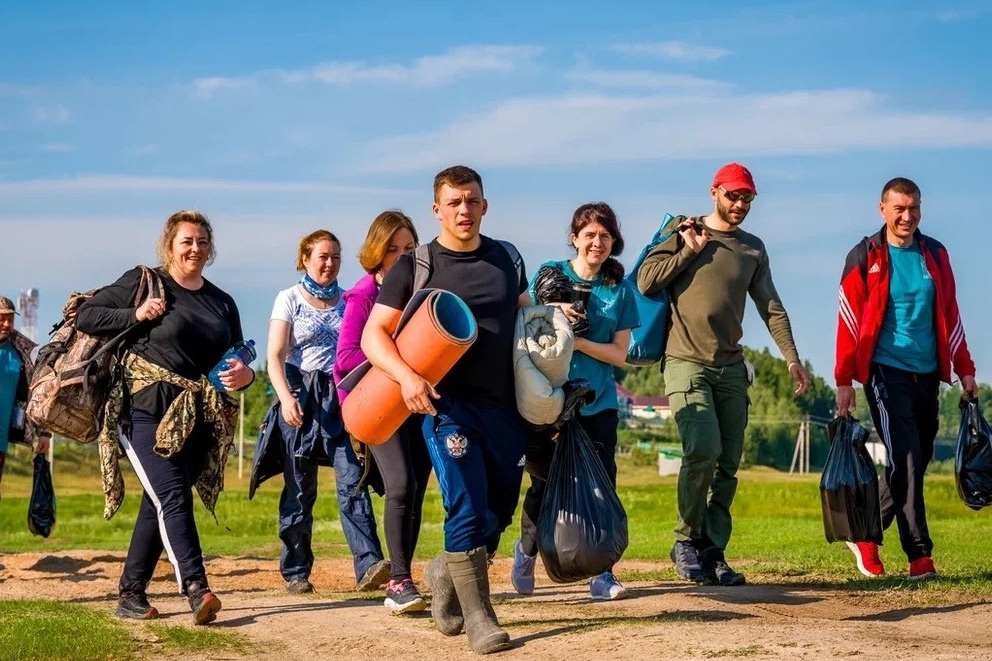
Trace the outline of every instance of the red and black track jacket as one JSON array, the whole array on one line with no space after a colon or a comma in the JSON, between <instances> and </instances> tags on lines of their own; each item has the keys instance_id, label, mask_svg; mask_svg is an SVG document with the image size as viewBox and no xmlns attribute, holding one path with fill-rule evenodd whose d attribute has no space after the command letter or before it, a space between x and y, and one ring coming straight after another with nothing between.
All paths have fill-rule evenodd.
<instances>
[{"instance_id":1,"label":"red and black track jacket","mask_svg":"<svg viewBox=\"0 0 992 661\"><path fill-rule=\"evenodd\" d=\"M858 243L848 254L840 286L835 372L836 386L849 386L854 381L867 384L870 365L882 326L888 301L891 275L885 225L880 231ZM951 367L958 376L975 376L975 367L969 352L956 298L955 282L947 251L940 242L916 230L914 240L919 247L935 286L934 323L937 341L939 378L944 382L951 383Z\"/></svg>"}]
</instances>

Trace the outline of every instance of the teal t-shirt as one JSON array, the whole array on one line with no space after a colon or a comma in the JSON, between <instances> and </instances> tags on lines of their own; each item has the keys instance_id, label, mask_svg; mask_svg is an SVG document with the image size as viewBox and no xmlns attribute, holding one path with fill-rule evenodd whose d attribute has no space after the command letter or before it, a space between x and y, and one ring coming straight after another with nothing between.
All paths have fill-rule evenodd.
<instances>
[{"instance_id":1,"label":"teal t-shirt","mask_svg":"<svg viewBox=\"0 0 992 661\"><path fill-rule=\"evenodd\" d=\"M536 301L535 288L537 273L545 266L560 266L572 281L593 285L588 313L589 330L582 336L589 340L598 343L611 343L616 332L637 327L640 323L634 298L628 282L623 280L613 286L605 284L601 275L592 280L584 280L575 273L568 260L546 262L538 269L530 283L530 297ZM597 395L595 400L581 409L581 415L591 415L604 410L618 408L613 366L598 360L580 351L574 351L569 372L569 379L580 378L587 379Z\"/></svg>"},{"instance_id":2,"label":"teal t-shirt","mask_svg":"<svg viewBox=\"0 0 992 661\"><path fill-rule=\"evenodd\" d=\"M9 443L9 433L11 421L22 364L20 355L10 340L0 343L0 452L7 452Z\"/></svg>"},{"instance_id":3,"label":"teal t-shirt","mask_svg":"<svg viewBox=\"0 0 992 661\"><path fill-rule=\"evenodd\" d=\"M930 373L938 368L935 329L934 325L935 299L935 286L916 242L907 248L888 245L891 275L889 294L882 327L876 346L873 358L875 362L916 373Z\"/></svg>"}]
</instances>

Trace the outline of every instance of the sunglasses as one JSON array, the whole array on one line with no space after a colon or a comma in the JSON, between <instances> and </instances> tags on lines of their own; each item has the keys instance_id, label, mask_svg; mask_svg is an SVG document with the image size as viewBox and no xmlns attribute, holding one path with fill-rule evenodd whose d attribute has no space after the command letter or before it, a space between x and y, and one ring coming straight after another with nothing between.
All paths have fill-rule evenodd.
<instances>
[{"instance_id":1,"label":"sunglasses","mask_svg":"<svg viewBox=\"0 0 992 661\"><path fill-rule=\"evenodd\" d=\"M751 203L756 197L756 193L749 192L741 193L733 191L728 191L722 187L717 187L727 198L727 199L733 203L740 201L747 203Z\"/></svg>"}]
</instances>

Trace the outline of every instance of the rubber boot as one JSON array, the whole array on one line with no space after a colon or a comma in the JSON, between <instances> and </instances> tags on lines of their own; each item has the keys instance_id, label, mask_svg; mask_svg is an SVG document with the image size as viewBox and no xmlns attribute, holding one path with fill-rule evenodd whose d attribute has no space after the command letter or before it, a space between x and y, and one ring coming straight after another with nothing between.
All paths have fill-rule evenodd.
<instances>
[{"instance_id":1,"label":"rubber boot","mask_svg":"<svg viewBox=\"0 0 992 661\"><path fill-rule=\"evenodd\" d=\"M444 555L450 575L464 618L464 624L471 649L478 654L486 654L506 649L510 646L510 638L507 632L500 628L490 600L488 569L488 555L485 547L480 547L467 552L445 552Z\"/></svg>"},{"instance_id":2,"label":"rubber boot","mask_svg":"<svg viewBox=\"0 0 992 661\"><path fill-rule=\"evenodd\" d=\"M464 621L461 609L444 556L440 555L434 558L428 563L425 573L425 580L428 587L431 591L431 611L435 626L442 634L449 636L456 636L462 632Z\"/></svg>"}]
</instances>

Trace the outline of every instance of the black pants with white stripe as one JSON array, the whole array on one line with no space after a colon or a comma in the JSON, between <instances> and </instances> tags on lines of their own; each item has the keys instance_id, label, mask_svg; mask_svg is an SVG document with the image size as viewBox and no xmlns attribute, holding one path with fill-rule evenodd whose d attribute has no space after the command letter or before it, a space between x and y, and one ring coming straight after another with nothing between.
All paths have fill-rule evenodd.
<instances>
[{"instance_id":1,"label":"black pants with white stripe","mask_svg":"<svg viewBox=\"0 0 992 661\"><path fill-rule=\"evenodd\" d=\"M902 547L910 562L920 558L931 556L933 547L927 524L923 489L924 473L934 454L934 440L938 430L938 400L939 378L937 373L919 374L872 362L865 392L875 426L887 449L888 461L880 488L880 496L883 528L888 528L892 521L896 521Z\"/></svg>"},{"instance_id":2,"label":"black pants with white stripe","mask_svg":"<svg viewBox=\"0 0 992 661\"><path fill-rule=\"evenodd\" d=\"M167 460L154 452L159 419L143 411L133 410L131 414L131 434L121 434L121 444L145 491L134 528L119 586L120 591L144 592L153 575L158 560L164 549L174 569L181 592L185 594L191 581L198 581L205 588L207 584L202 553L194 516L192 483L204 459L205 444L198 442L195 430L181 451Z\"/></svg>"}]
</instances>

